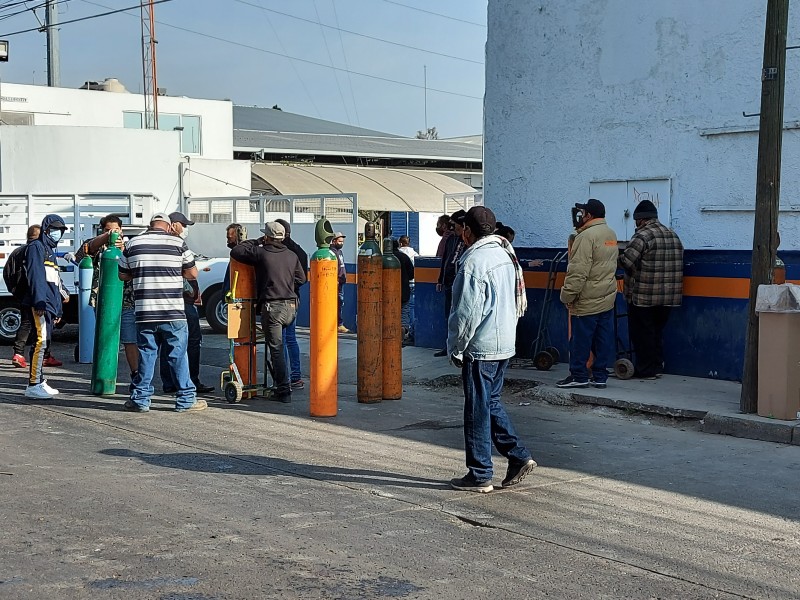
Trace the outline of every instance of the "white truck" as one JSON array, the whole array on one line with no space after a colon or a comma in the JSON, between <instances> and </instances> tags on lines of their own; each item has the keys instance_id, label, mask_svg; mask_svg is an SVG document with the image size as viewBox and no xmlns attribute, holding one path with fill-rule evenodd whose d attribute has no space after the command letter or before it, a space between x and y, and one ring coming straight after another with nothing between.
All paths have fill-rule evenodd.
<instances>
[{"instance_id":1,"label":"white truck","mask_svg":"<svg viewBox=\"0 0 800 600\"><path fill-rule=\"evenodd\" d=\"M64 317L62 324L77 323L78 307L78 268L64 256L77 252L82 242L98 234L98 226L101 218L112 213L121 217L125 237L132 237L143 231L158 202L152 194L122 193L90 193L86 194L0 194L0 268L4 267L8 256L15 248L26 243L26 233L29 225L39 224L47 214L57 214L63 218L68 229L57 248L57 254L63 282L71 294L70 301L64 305ZM203 301L209 308L208 321L215 330L225 332L227 324L227 311L222 290L222 283L228 262L227 258L207 258L198 254L199 284ZM0 341L13 341L20 324L21 316L19 304L6 288L5 284L0 278Z\"/></svg>"}]
</instances>

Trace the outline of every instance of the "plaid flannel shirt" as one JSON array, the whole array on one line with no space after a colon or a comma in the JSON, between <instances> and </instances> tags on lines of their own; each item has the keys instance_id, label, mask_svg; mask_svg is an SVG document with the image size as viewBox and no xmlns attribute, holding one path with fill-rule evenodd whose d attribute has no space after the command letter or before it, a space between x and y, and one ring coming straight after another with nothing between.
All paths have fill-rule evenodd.
<instances>
[{"instance_id":1,"label":"plaid flannel shirt","mask_svg":"<svg viewBox=\"0 0 800 600\"><path fill-rule=\"evenodd\" d=\"M681 306L683 294L683 247L679 238L672 230L660 223L657 219L653 219L637 230L619 260L621 267L625 270L624 283L624 293L627 301L636 306L644 307L661 306Z\"/></svg>"}]
</instances>

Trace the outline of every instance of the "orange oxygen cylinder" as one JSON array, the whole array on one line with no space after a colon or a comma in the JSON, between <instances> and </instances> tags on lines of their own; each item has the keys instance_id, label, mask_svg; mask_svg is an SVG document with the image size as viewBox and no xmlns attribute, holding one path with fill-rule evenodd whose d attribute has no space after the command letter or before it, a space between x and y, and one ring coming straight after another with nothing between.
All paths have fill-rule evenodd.
<instances>
[{"instance_id":1,"label":"orange oxygen cylinder","mask_svg":"<svg viewBox=\"0 0 800 600\"><path fill-rule=\"evenodd\" d=\"M365 240L358 252L357 273L358 278L357 289L357 397L359 403L376 403L381 401L383 396L382 332L382 257L380 248L376 240L376 228L374 223L367 223L365 227Z\"/></svg>"},{"instance_id":2,"label":"orange oxygen cylinder","mask_svg":"<svg viewBox=\"0 0 800 600\"><path fill-rule=\"evenodd\" d=\"M236 345L233 350L233 364L230 368L238 370L243 386L256 385L258 380L257 369L256 327L257 329L255 272L253 267L230 259L231 301L228 305L228 338L241 345ZM244 391L243 397L248 398L255 395L255 391Z\"/></svg>"},{"instance_id":3,"label":"orange oxygen cylinder","mask_svg":"<svg viewBox=\"0 0 800 600\"><path fill-rule=\"evenodd\" d=\"M338 409L338 336L337 332L338 318L338 261L336 255L328 248L334 232L327 219L320 219L317 224L315 234L318 250L312 255L310 263L310 407L310 417L335 417Z\"/></svg>"},{"instance_id":4,"label":"orange oxygen cylinder","mask_svg":"<svg viewBox=\"0 0 800 600\"><path fill-rule=\"evenodd\" d=\"M393 242L392 238L386 238L383 245L382 276L383 309L382 314L382 339L383 365L382 369L383 387L382 399L387 400L396 400L402 398L402 351L401 294L401 262L393 255Z\"/></svg>"}]
</instances>

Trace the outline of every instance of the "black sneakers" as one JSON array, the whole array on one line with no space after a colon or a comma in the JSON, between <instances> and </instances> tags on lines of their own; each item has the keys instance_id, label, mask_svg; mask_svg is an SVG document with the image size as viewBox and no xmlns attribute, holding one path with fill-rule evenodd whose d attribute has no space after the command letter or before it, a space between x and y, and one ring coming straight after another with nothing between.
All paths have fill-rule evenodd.
<instances>
[{"instance_id":1,"label":"black sneakers","mask_svg":"<svg viewBox=\"0 0 800 600\"><path fill-rule=\"evenodd\" d=\"M487 493L493 491L493 486L491 481L477 481L469 474L468 474L461 478L455 478L450 480L450 484L453 489L464 491L468 491L482 493Z\"/></svg>"},{"instance_id":2,"label":"black sneakers","mask_svg":"<svg viewBox=\"0 0 800 600\"><path fill-rule=\"evenodd\" d=\"M531 458L525 462L513 464L509 463L505 479L502 482L502 487L505 488L513 486L521 482L538 464Z\"/></svg>"},{"instance_id":3,"label":"black sneakers","mask_svg":"<svg viewBox=\"0 0 800 600\"><path fill-rule=\"evenodd\" d=\"M571 376L569 376L564 379L557 382L555 387L562 388L589 388L589 382L585 381L581 382L576 380Z\"/></svg>"}]
</instances>

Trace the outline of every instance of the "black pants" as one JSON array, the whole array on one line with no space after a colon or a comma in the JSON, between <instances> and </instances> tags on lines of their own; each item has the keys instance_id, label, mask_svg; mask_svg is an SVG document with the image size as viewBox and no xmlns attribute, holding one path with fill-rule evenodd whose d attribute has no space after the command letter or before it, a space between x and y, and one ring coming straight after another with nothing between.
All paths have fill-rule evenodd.
<instances>
[{"instance_id":1,"label":"black pants","mask_svg":"<svg viewBox=\"0 0 800 600\"><path fill-rule=\"evenodd\" d=\"M23 307L21 310L21 321L13 346L14 355L19 355L24 356L25 345L34 346L37 340L37 335L32 323L31 311L29 307ZM47 359L50 355L50 346L49 341L45 349L44 358ZM31 354L34 351L32 347Z\"/></svg>"},{"instance_id":2,"label":"black pants","mask_svg":"<svg viewBox=\"0 0 800 600\"><path fill-rule=\"evenodd\" d=\"M628 303L628 324L634 351L636 376L651 377L663 372L663 332L670 315L671 307L667 306L639 307Z\"/></svg>"},{"instance_id":3,"label":"black pants","mask_svg":"<svg viewBox=\"0 0 800 600\"><path fill-rule=\"evenodd\" d=\"M200 377L200 364L202 341L202 331L197 308L193 303L185 302L184 304L188 330L187 353L189 365L189 372L192 382L197 386L201 384ZM174 392L177 388L172 376L172 372L168 362L167 352L163 350L159 351L160 374L164 391L170 393Z\"/></svg>"}]
</instances>

